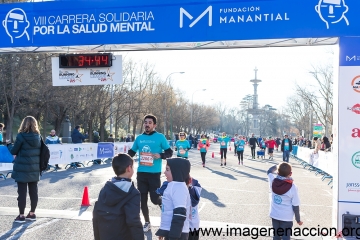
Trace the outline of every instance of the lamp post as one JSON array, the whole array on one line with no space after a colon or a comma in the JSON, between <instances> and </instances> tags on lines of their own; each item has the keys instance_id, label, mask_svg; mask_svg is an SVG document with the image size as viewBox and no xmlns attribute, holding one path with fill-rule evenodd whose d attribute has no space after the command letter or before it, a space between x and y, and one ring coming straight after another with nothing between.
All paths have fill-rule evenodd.
<instances>
[{"instance_id":1,"label":"lamp post","mask_svg":"<svg viewBox=\"0 0 360 240\"><path fill-rule=\"evenodd\" d=\"M167 113L166 98L166 92L164 92L164 97L165 95L164 100L164 134L166 138L167 132L166 125L167 117ZM171 75L176 74L182 74L186 72L173 72L169 74L166 78L165 82L167 85L168 81L170 86L170 79Z\"/></svg>"},{"instance_id":2,"label":"lamp post","mask_svg":"<svg viewBox=\"0 0 360 240\"><path fill-rule=\"evenodd\" d=\"M190 129L190 133L192 133L193 116L193 97L196 92L201 91L206 91L206 89L199 89L195 91L194 91L192 95L191 110L191 122Z\"/></svg>"}]
</instances>

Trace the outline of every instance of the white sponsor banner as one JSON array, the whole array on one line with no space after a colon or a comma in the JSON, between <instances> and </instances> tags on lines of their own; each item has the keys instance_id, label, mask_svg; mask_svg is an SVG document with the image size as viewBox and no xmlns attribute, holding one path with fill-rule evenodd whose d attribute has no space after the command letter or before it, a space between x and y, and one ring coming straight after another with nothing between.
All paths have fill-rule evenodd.
<instances>
[{"instance_id":1,"label":"white sponsor banner","mask_svg":"<svg viewBox=\"0 0 360 240\"><path fill-rule=\"evenodd\" d=\"M122 55L113 55L112 66L110 67L98 68L94 67L84 68L59 68L59 57L52 57L52 76L53 86L73 86L96 85L118 84L122 84Z\"/></svg>"},{"instance_id":2,"label":"white sponsor banner","mask_svg":"<svg viewBox=\"0 0 360 240\"><path fill-rule=\"evenodd\" d=\"M359 126L360 118L360 94L354 90L352 83L355 78L360 75L360 66L341 66L339 72L339 95L344 97L339 99L339 123L339 157L340 161L339 166L339 197L338 201L353 202L359 202L360 196L360 186L356 186L360 181L359 177L360 173L360 139L353 134Z\"/></svg>"},{"instance_id":3,"label":"white sponsor banner","mask_svg":"<svg viewBox=\"0 0 360 240\"><path fill-rule=\"evenodd\" d=\"M11 163L0 163L0 172L5 172L5 173L13 170L13 164Z\"/></svg>"},{"instance_id":4,"label":"white sponsor banner","mask_svg":"<svg viewBox=\"0 0 360 240\"><path fill-rule=\"evenodd\" d=\"M81 144L70 144L62 145L66 148L64 148L66 161L63 163L77 162L81 162L93 160L97 158L97 143L85 143Z\"/></svg>"},{"instance_id":5,"label":"white sponsor banner","mask_svg":"<svg viewBox=\"0 0 360 240\"><path fill-rule=\"evenodd\" d=\"M133 145L133 142L115 142L114 144L115 148L114 153L116 155L119 153L127 153L129 149L131 149Z\"/></svg>"},{"instance_id":6,"label":"white sponsor banner","mask_svg":"<svg viewBox=\"0 0 360 240\"><path fill-rule=\"evenodd\" d=\"M296 156L300 159L310 164L319 169L324 171L329 174L333 176L336 172L336 162L334 158L333 153L329 152L319 151L318 154L314 154L314 149L311 149L302 147L298 147L297 154Z\"/></svg>"}]
</instances>

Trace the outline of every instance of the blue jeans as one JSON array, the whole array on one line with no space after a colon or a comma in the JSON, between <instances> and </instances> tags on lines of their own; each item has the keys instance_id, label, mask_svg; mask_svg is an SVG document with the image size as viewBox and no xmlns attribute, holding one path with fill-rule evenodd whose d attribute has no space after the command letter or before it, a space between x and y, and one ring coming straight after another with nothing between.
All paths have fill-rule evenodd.
<instances>
[{"instance_id":1,"label":"blue jeans","mask_svg":"<svg viewBox=\"0 0 360 240\"><path fill-rule=\"evenodd\" d=\"M288 150L284 150L283 153L283 161L285 162L289 162L290 151Z\"/></svg>"},{"instance_id":2,"label":"blue jeans","mask_svg":"<svg viewBox=\"0 0 360 240\"><path fill-rule=\"evenodd\" d=\"M293 222L291 221L282 221L275 219L272 218L272 225L275 231L274 232L273 240L290 240L291 231L293 224ZM287 152L289 152L288 150ZM278 230L279 229L281 230Z\"/></svg>"}]
</instances>

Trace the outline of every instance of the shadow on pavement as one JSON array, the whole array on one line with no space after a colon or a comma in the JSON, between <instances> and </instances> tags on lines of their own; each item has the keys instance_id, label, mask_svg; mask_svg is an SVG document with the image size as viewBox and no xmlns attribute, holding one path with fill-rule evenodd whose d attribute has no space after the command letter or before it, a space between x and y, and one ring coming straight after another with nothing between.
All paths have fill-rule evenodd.
<instances>
[{"instance_id":1,"label":"shadow on pavement","mask_svg":"<svg viewBox=\"0 0 360 240\"><path fill-rule=\"evenodd\" d=\"M234 172L237 173L244 175L250 178L261 180L266 182L268 181L267 177L259 177L255 175L251 174L241 171L235 169L231 167L223 167L226 169ZM246 165L245 167L247 167ZM262 169L261 171L263 171Z\"/></svg>"},{"instance_id":2,"label":"shadow on pavement","mask_svg":"<svg viewBox=\"0 0 360 240\"><path fill-rule=\"evenodd\" d=\"M221 202L219 202L219 200L218 196L214 193L208 191L204 188L202 188L201 195L201 197L209 200L214 204L220 207L226 207L226 205Z\"/></svg>"},{"instance_id":3,"label":"shadow on pavement","mask_svg":"<svg viewBox=\"0 0 360 240\"><path fill-rule=\"evenodd\" d=\"M237 180L238 179L233 176L234 175L224 173L219 171L216 171L208 167L205 167L208 169L212 171L212 173L214 173L221 176L226 177L233 180Z\"/></svg>"},{"instance_id":4,"label":"shadow on pavement","mask_svg":"<svg viewBox=\"0 0 360 240\"><path fill-rule=\"evenodd\" d=\"M12 226L10 230L4 234L0 236L0 239L20 239L21 236L31 224L35 223L31 221L29 222L23 223L19 223L13 222ZM12 236L13 233L15 233L16 234Z\"/></svg>"},{"instance_id":5,"label":"shadow on pavement","mask_svg":"<svg viewBox=\"0 0 360 240\"><path fill-rule=\"evenodd\" d=\"M74 177L73 173L79 173L86 174L98 169L106 168L111 167L111 164L107 163L103 164L96 164L87 166L84 164L87 167L78 167L77 169L71 168L66 169L59 171L49 171L45 172L41 178L41 180L49 179L49 183L54 183L58 181L66 178L71 179Z\"/></svg>"}]
</instances>

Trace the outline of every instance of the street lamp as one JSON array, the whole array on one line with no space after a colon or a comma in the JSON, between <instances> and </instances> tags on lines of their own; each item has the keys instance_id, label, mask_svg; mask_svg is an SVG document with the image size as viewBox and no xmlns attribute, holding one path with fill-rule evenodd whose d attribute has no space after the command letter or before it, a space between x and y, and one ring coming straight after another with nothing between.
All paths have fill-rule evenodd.
<instances>
[{"instance_id":1,"label":"street lamp","mask_svg":"<svg viewBox=\"0 0 360 240\"><path fill-rule=\"evenodd\" d=\"M193 97L196 92L201 91L206 91L206 89L199 89L195 91L194 91L192 95L191 110L191 122L190 129L190 133L192 133L193 116Z\"/></svg>"},{"instance_id":2,"label":"street lamp","mask_svg":"<svg viewBox=\"0 0 360 240\"><path fill-rule=\"evenodd\" d=\"M166 92L164 92L164 108L165 106L164 113L164 134L166 138L167 133L166 124L167 118L167 114L166 97ZM170 79L171 75L176 74L183 74L186 72L173 72L169 74L166 78L165 83L167 84L168 82L170 86Z\"/></svg>"}]
</instances>

